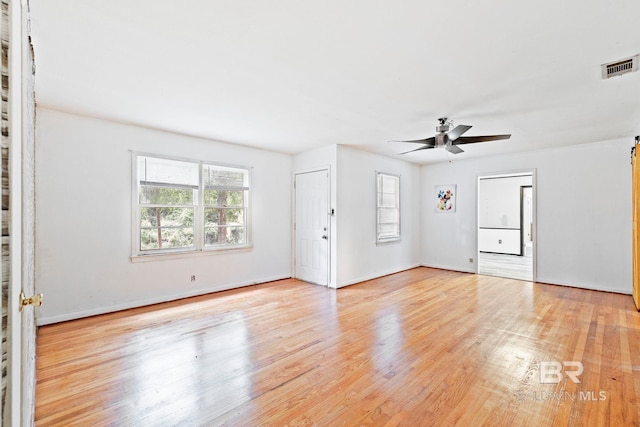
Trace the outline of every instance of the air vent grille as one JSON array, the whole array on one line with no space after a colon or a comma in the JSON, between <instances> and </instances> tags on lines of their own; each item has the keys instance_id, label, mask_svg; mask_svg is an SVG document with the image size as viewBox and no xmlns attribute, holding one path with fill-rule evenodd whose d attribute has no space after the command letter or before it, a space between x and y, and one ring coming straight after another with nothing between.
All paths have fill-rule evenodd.
<instances>
[{"instance_id":1,"label":"air vent grille","mask_svg":"<svg viewBox=\"0 0 640 427\"><path fill-rule=\"evenodd\" d=\"M622 75L631 72L638 71L638 64L639 54L630 58L605 64L602 65L602 75L603 79L607 79L613 77Z\"/></svg>"}]
</instances>

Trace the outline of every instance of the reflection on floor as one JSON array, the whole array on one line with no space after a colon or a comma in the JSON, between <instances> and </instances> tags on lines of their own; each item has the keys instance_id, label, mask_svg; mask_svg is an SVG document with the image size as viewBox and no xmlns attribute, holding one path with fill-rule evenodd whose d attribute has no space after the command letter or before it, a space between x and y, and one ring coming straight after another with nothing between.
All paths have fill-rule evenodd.
<instances>
[{"instance_id":1,"label":"reflection on floor","mask_svg":"<svg viewBox=\"0 0 640 427\"><path fill-rule=\"evenodd\" d=\"M479 274L509 278L521 280L532 281L533 277L532 257L528 256L520 256L480 252L479 257Z\"/></svg>"}]
</instances>

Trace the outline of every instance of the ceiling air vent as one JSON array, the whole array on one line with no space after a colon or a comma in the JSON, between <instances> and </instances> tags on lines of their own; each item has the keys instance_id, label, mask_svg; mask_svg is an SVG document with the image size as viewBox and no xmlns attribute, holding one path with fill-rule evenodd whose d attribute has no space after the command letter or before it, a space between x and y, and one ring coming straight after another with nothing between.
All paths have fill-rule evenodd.
<instances>
[{"instance_id":1,"label":"ceiling air vent","mask_svg":"<svg viewBox=\"0 0 640 427\"><path fill-rule=\"evenodd\" d=\"M634 72L638 70L638 64L639 54L630 58L605 64L602 65L602 75L603 79L607 79L613 77L622 75L630 72Z\"/></svg>"}]
</instances>

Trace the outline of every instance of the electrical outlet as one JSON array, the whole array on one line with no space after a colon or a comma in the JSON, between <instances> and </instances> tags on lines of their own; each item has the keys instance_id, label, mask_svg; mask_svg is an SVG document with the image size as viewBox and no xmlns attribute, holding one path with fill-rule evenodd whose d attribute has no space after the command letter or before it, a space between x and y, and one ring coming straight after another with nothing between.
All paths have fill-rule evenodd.
<instances>
[{"instance_id":1,"label":"electrical outlet","mask_svg":"<svg viewBox=\"0 0 640 427\"><path fill-rule=\"evenodd\" d=\"M474 259L473 258L469 258L469 263L473 263L474 261Z\"/></svg>"},{"instance_id":2,"label":"electrical outlet","mask_svg":"<svg viewBox=\"0 0 640 427\"><path fill-rule=\"evenodd\" d=\"M191 277L191 282L195 282L196 281L196 277L197 276L193 275Z\"/></svg>"}]
</instances>

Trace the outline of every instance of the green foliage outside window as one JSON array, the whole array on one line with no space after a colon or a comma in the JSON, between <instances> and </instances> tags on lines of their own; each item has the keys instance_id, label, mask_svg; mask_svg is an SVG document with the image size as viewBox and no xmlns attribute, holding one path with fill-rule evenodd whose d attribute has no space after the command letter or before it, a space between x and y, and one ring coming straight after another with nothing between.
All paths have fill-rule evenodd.
<instances>
[{"instance_id":1,"label":"green foliage outside window","mask_svg":"<svg viewBox=\"0 0 640 427\"><path fill-rule=\"evenodd\" d=\"M188 248L196 248L199 244L196 237L196 229L203 235L201 239L205 247L242 245L246 243L246 204L248 188L248 170L201 164L202 185L189 185L183 175L177 175L186 169L183 161L176 161L177 165L175 171L170 160L147 157L139 157L139 170L140 184L138 193L140 244L140 251ZM147 174L160 177L160 182L147 181ZM199 200L199 192L202 188L202 207L198 208ZM171 176L179 176L175 181L171 181Z\"/></svg>"}]
</instances>

